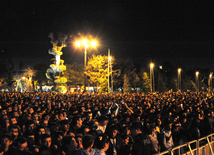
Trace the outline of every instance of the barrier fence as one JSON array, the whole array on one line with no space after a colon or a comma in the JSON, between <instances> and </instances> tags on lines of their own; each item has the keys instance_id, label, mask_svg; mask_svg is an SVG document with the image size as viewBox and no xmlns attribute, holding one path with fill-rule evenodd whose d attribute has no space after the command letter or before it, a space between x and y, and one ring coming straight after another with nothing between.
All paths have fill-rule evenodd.
<instances>
[{"instance_id":1,"label":"barrier fence","mask_svg":"<svg viewBox=\"0 0 214 155\"><path fill-rule=\"evenodd\" d=\"M214 133L202 138L201 138L197 140L194 140L184 144L177 146L170 150L168 150L154 155L214 155Z\"/></svg>"}]
</instances>

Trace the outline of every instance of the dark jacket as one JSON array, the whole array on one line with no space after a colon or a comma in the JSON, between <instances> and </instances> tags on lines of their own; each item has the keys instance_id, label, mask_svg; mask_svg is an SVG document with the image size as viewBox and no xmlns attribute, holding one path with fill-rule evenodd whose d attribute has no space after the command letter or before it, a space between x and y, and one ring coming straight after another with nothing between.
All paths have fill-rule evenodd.
<instances>
[{"instance_id":1,"label":"dark jacket","mask_svg":"<svg viewBox=\"0 0 214 155\"><path fill-rule=\"evenodd\" d=\"M119 151L122 145L122 138L121 137L117 135L116 138L116 149L118 155L119 153ZM109 143L109 148L106 153L108 155L113 155L113 145L111 141L111 139Z\"/></svg>"},{"instance_id":2,"label":"dark jacket","mask_svg":"<svg viewBox=\"0 0 214 155\"><path fill-rule=\"evenodd\" d=\"M152 155L152 145L151 141L149 137L149 135L142 133L140 134L139 134L136 136L134 144L132 150L132 155Z\"/></svg>"}]
</instances>

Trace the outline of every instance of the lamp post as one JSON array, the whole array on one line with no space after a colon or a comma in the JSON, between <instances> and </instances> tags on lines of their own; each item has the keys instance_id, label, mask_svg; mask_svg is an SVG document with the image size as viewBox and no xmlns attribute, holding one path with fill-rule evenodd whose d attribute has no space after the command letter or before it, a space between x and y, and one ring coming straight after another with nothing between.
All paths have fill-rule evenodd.
<instances>
[{"instance_id":1,"label":"lamp post","mask_svg":"<svg viewBox=\"0 0 214 155\"><path fill-rule=\"evenodd\" d=\"M98 44L94 41L89 41L85 39L81 40L83 41L78 41L75 43L78 48L79 46L83 45L85 49L84 54L84 93L86 90L86 81L87 77L86 72L87 58L87 49L89 46L90 44L93 48L94 47Z\"/></svg>"},{"instance_id":2,"label":"lamp post","mask_svg":"<svg viewBox=\"0 0 214 155\"><path fill-rule=\"evenodd\" d=\"M113 79L112 70L111 57L110 58L110 63L111 75L111 90L113 94Z\"/></svg>"},{"instance_id":3,"label":"lamp post","mask_svg":"<svg viewBox=\"0 0 214 155\"><path fill-rule=\"evenodd\" d=\"M199 90L199 73L200 72L196 71L196 79L195 80L197 81L195 81L197 89L198 92Z\"/></svg>"},{"instance_id":4,"label":"lamp post","mask_svg":"<svg viewBox=\"0 0 214 155\"><path fill-rule=\"evenodd\" d=\"M110 91L109 87L110 87L109 75L109 71L110 57L110 49L108 49L108 94Z\"/></svg>"},{"instance_id":5,"label":"lamp post","mask_svg":"<svg viewBox=\"0 0 214 155\"><path fill-rule=\"evenodd\" d=\"M181 68L178 68L178 90L181 90Z\"/></svg>"},{"instance_id":6,"label":"lamp post","mask_svg":"<svg viewBox=\"0 0 214 155\"><path fill-rule=\"evenodd\" d=\"M209 91L212 92L212 73L210 73L209 78L209 82L208 80L209 86Z\"/></svg>"},{"instance_id":7,"label":"lamp post","mask_svg":"<svg viewBox=\"0 0 214 155\"><path fill-rule=\"evenodd\" d=\"M153 72L154 64L152 63L150 63L150 88L151 92L155 91L155 90L154 87L155 89L154 82L154 70Z\"/></svg>"},{"instance_id":8,"label":"lamp post","mask_svg":"<svg viewBox=\"0 0 214 155\"><path fill-rule=\"evenodd\" d=\"M109 53L108 60L108 92L109 94L113 89L113 85L112 72L111 58L110 54ZM111 83L110 80L110 72L111 74ZM109 50L109 52L110 52L110 51ZM110 90L111 88L111 91Z\"/></svg>"}]
</instances>

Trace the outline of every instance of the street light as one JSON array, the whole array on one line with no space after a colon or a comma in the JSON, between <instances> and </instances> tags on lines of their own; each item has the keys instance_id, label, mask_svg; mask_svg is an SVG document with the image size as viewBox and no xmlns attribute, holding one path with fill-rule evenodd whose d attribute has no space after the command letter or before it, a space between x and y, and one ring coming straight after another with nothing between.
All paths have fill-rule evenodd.
<instances>
[{"instance_id":1,"label":"street light","mask_svg":"<svg viewBox=\"0 0 214 155\"><path fill-rule=\"evenodd\" d=\"M85 49L84 54L84 93L86 90L86 77L87 79L86 72L86 67L87 63L86 65L87 61L87 49L89 46L94 47L98 44L97 43L96 41L89 41L86 39L84 39L80 41L76 41L75 44L78 48L79 46L83 45Z\"/></svg>"},{"instance_id":2,"label":"street light","mask_svg":"<svg viewBox=\"0 0 214 155\"><path fill-rule=\"evenodd\" d=\"M212 74L214 73L210 73L209 78L208 85L209 83L209 91L212 92Z\"/></svg>"},{"instance_id":3,"label":"street light","mask_svg":"<svg viewBox=\"0 0 214 155\"><path fill-rule=\"evenodd\" d=\"M108 49L108 93L110 93L110 77L109 79L110 75L109 74L111 68L111 87L113 88L112 74L112 69L111 62L110 49ZM112 88L112 90L113 90L113 89Z\"/></svg>"},{"instance_id":4,"label":"street light","mask_svg":"<svg viewBox=\"0 0 214 155\"><path fill-rule=\"evenodd\" d=\"M113 79L112 70L111 57L110 58L110 63L111 75L111 90L113 94Z\"/></svg>"},{"instance_id":5,"label":"street light","mask_svg":"<svg viewBox=\"0 0 214 155\"><path fill-rule=\"evenodd\" d=\"M151 92L155 91L154 80L154 70L153 72L154 64L152 63L150 63L150 86Z\"/></svg>"},{"instance_id":6,"label":"street light","mask_svg":"<svg viewBox=\"0 0 214 155\"><path fill-rule=\"evenodd\" d=\"M196 79L195 80L197 81L195 81L197 89L198 92L199 90L199 79L198 75L199 77L199 73L200 72L196 71Z\"/></svg>"},{"instance_id":7,"label":"street light","mask_svg":"<svg viewBox=\"0 0 214 155\"><path fill-rule=\"evenodd\" d=\"M178 68L178 90L181 90L181 68Z\"/></svg>"}]
</instances>

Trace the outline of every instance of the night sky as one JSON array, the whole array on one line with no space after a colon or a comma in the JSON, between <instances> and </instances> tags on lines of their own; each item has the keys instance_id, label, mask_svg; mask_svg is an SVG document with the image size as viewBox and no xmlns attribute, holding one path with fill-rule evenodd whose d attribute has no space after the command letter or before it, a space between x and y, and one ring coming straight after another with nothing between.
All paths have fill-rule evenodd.
<instances>
[{"instance_id":1,"label":"night sky","mask_svg":"<svg viewBox=\"0 0 214 155\"><path fill-rule=\"evenodd\" d=\"M53 56L48 54L48 50L52 47L51 40L48 36L52 31L55 34L61 32L68 35L67 43L67 47L63 49L62 59L65 60L65 64L69 63L78 62L83 63L83 49L74 49L72 42L78 33L92 35L100 41L100 45L96 51L87 52L89 55L93 53L107 55L108 48L111 48L111 53L116 59L125 59L129 58L138 63L148 63L152 61L156 64L160 64L164 61L169 61L174 65L181 64L191 69L202 68L209 68L214 71L213 55L214 51L214 1L203 0L199 1L195 0L187 1L189 0L136 0L134 1L120 0L29 0L0 0L0 59L2 63L11 60L17 63L23 60L23 64L33 66L37 61L50 64Z\"/></svg>"}]
</instances>

